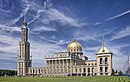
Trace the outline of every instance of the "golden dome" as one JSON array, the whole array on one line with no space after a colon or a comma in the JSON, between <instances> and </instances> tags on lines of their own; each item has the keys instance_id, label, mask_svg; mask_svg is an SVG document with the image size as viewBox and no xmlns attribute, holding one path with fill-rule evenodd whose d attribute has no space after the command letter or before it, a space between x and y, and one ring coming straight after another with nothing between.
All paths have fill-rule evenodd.
<instances>
[{"instance_id":1,"label":"golden dome","mask_svg":"<svg viewBox=\"0 0 130 82\"><path fill-rule=\"evenodd\" d=\"M80 43L76 41L76 39L74 37L72 42L68 44L67 49L68 52L82 52L82 47Z\"/></svg>"}]
</instances>

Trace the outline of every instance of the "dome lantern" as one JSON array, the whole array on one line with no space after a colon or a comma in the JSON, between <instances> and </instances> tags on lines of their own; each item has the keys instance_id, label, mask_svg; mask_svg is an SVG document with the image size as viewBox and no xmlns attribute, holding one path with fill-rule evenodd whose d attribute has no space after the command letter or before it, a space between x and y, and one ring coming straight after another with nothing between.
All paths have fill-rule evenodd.
<instances>
[{"instance_id":1,"label":"dome lantern","mask_svg":"<svg viewBox=\"0 0 130 82\"><path fill-rule=\"evenodd\" d=\"M73 38L72 42L68 44L67 49L68 52L82 52L82 47L80 43L75 40L77 39Z\"/></svg>"},{"instance_id":2,"label":"dome lantern","mask_svg":"<svg viewBox=\"0 0 130 82\"><path fill-rule=\"evenodd\" d=\"M73 38L73 42L76 42L76 38Z\"/></svg>"}]
</instances>

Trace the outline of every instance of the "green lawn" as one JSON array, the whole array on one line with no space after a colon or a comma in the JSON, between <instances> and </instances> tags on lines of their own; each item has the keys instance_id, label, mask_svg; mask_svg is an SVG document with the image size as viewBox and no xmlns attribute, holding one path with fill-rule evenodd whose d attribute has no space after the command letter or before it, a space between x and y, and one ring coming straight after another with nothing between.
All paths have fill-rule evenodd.
<instances>
[{"instance_id":1,"label":"green lawn","mask_svg":"<svg viewBox=\"0 0 130 82\"><path fill-rule=\"evenodd\" d=\"M102 77L104 76L100 77L101 76L90 76L88 77L0 77L0 82L130 82L130 79L126 77L114 76L109 76L111 77L107 76Z\"/></svg>"}]
</instances>

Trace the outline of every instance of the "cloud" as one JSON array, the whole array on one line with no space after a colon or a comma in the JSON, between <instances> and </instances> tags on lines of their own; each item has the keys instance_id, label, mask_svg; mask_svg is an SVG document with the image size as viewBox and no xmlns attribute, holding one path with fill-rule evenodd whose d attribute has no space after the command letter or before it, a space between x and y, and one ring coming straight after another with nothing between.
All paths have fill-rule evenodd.
<instances>
[{"instance_id":1,"label":"cloud","mask_svg":"<svg viewBox=\"0 0 130 82\"><path fill-rule=\"evenodd\" d=\"M52 5L51 0L46 0L44 3L44 7L45 9L49 9Z\"/></svg>"},{"instance_id":2,"label":"cloud","mask_svg":"<svg viewBox=\"0 0 130 82\"><path fill-rule=\"evenodd\" d=\"M88 40L96 40L96 37L98 37L93 34L87 33L89 32L84 31L84 28L83 30L79 30L75 31L75 33L73 35L79 38L76 39L85 41Z\"/></svg>"},{"instance_id":3,"label":"cloud","mask_svg":"<svg viewBox=\"0 0 130 82\"><path fill-rule=\"evenodd\" d=\"M11 36L4 35L0 35L0 44L1 42L0 47L0 60L4 60L3 59L7 61L1 63L3 63L3 64L10 60L16 62L17 54L19 54L19 41L22 39L18 38L15 38ZM51 55L55 52L63 50L62 49L62 47L56 44L45 42L41 42L41 43L39 42L30 40L31 47L30 51L31 49L32 60L33 58L33 63L34 63L38 62L36 63L44 62L45 64L45 59L44 61L45 56ZM36 66L43 66L39 64L40 65L33 65ZM16 65L16 63L11 63L14 65ZM6 46L1 44L7 44ZM0 66L0 68L3 68L3 66Z\"/></svg>"},{"instance_id":4,"label":"cloud","mask_svg":"<svg viewBox=\"0 0 130 82\"><path fill-rule=\"evenodd\" d=\"M99 25L103 23L104 22L97 22L93 25L97 26L95 25Z\"/></svg>"},{"instance_id":5,"label":"cloud","mask_svg":"<svg viewBox=\"0 0 130 82\"><path fill-rule=\"evenodd\" d=\"M88 60L96 60L96 55L98 51L99 48L101 48L101 46L97 46L93 47L84 47L83 49L84 55L88 57Z\"/></svg>"},{"instance_id":6,"label":"cloud","mask_svg":"<svg viewBox=\"0 0 130 82\"><path fill-rule=\"evenodd\" d=\"M32 23L42 15L40 14L44 11L40 10L38 10L37 13L36 17L35 15L34 18L29 22L27 23L30 24Z\"/></svg>"},{"instance_id":7,"label":"cloud","mask_svg":"<svg viewBox=\"0 0 130 82\"><path fill-rule=\"evenodd\" d=\"M28 15L27 14L30 8L30 4L29 4L28 0L23 0L22 3L23 1L22 5L23 9L22 7L22 12L20 13L18 17L15 18L10 20L7 24L10 25L12 25L19 21L22 17L23 18L24 15Z\"/></svg>"},{"instance_id":8,"label":"cloud","mask_svg":"<svg viewBox=\"0 0 130 82\"><path fill-rule=\"evenodd\" d=\"M97 30L95 31L94 29L93 32L91 32L89 31L89 27L87 32L85 31L85 29L82 29L82 30L78 30L74 34L76 37L79 37L77 38L78 40L83 40L83 41L94 40L97 41L97 38L102 37L104 35L108 34L108 32L105 33L103 34L103 33L101 33L100 32L98 33L98 32L96 32L96 31L99 31ZM95 32L95 33L94 33Z\"/></svg>"},{"instance_id":9,"label":"cloud","mask_svg":"<svg viewBox=\"0 0 130 82\"><path fill-rule=\"evenodd\" d=\"M19 46L18 48L19 44L18 46L19 42L19 38L15 38L7 35L4 35L0 34L0 68L3 69L15 69L16 67L17 56L18 50Z\"/></svg>"},{"instance_id":10,"label":"cloud","mask_svg":"<svg viewBox=\"0 0 130 82\"><path fill-rule=\"evenodd\" d=\"M123 49L125 47L129 46L129 44L118 44L116 45L110 45L109 48L113 54L113 68L117 70L120 70L125 71L127 70L123 70L124 65L126 64L127 60L124 59L127 59L128 55L127 54L123 54L125 53L120 50Z\"/></svg>"},{"instance_id":11,"label":"cloud","mask_svg":"<svg viewBox=\"0 0 130 82\"><path fill-rule=\"evenodd\" d=\"M36 26L38 27L34 26L37 27L32 30L33 31L39 31L37 32L46 31L55 31L57 30L53 27L49 26Z\"/></svg>"},{"instance_id":12,"label":"cloud","mask_svg":"<svg viewBox=\"0 0 130 82\"><path fill-rule=\"evenodd\" d=\"M98 25L103 24L105 22L118 18L130 13L130 10L129 10L127 11L126 11L122 13L116 15L106 19L103 21L97 22L96 21L95 26Z\"/></svg>"},{"instance_id":13,"label":"cloud","mask_svg":"<svg viewBox=\"0 0 130 82\"><path fill-rule=\"evenodd\" d=\"M41 43L37 43L34 41L30 41L31 45L31 49L32 55L34 59L34 61L38 59L42 59L46 57L44 56L51 55L55 52L60 51L58 50L62 50L62 48L58 45L50 43L43 42L45 43L42 42L42 46ZM43 60L42 62L44 62ZM36 46L37 46L37 47L36 48Z\"/></svg>"},{"instance_id":14,"label":"cloud","mask_svg":"<svg viewBox=\"0 0 130 82\"><path fill-rule=\"evenodd\" d=\"M78 20L79 19L74 18L64 14L64 13L59 10L52 7L49 7L49 9L43 8L42 6L35 4L37 3L32 2L28 2L28 5L30 5L30 9L31 9L37 12L36 16L34 16L33 20L32 20L28 23L30 24L36 20L38 20L46 24L46 21L51 22L52 21L56 21L64 25L68 25L76 27L81 27L86 25L86 23ZM52 4L49 0L47 3L50 4L48 3Z\"/></svg>"},{"instance_id":15,"label":"cloud","mask_svg":"<svg viewBox=\"0 0 130 82\"><path fill-rule=\"evenodd\" d=\"M126 11L115 16L109 18L104 21L107 21L112 20L116 18L118 18L127 14L130 13L130 10Z\"/></svg>"},{"instance_id":16,"label":"cloud","mask_svg":"<svg viewBox=\"0 0 130 82\"><path fill-rule=\"evenodd\" d=\"M0 11L8 13L11 11L9 10L5 10L1 8L0 7Z\"/></svg>"},{"instance_id":17,"label":"cloud","mask_svg":"<svg viewBox=\"0 0 130 82\"><path fill-rule=\"evenodd\" d=\"M70 41L61 40L57 41L53 40L46 39L48 38L41 37L41 39L42 39L49 42L59 45L68 44ZM53 38L53 37L52 36L52 38Z\"/></svg>"},{"instance_id":18,"label":"cloud","mask_svg":"<svg viewBox=\"0 0 130 82\"><path fill-rule=\"evenodd\" d=\"M130 26L128 26L123 30L122 30L116 34L117 35L112 36L111 40L119 39L127 36L130 36Z\"/></svg>"},{"instance_id":19,"label":"cloud","mask_svg":"<svg viewBox=\"0 0 130 82\"><path fill-rule=\"evenodd\" d=\"M43 21L43 23L46 23L46 21L49 21L47 22L48 25L48 22L50 22L50 21L57 21L57 22L60 22L61 24L63 24L63 25L70 25L70 26L81 27L86 25L86 23L79 22L79 21L73 18L66 15L65 14L57 10L57 9L52 8L50 10L39 10L39 11L37 11L38 13L37 13L37 16L36 15L34 19L36 20L38 17L40 17L40 13L41 15L44 15L43 17L44 17L43 19L40 20ZM46 15L46 17L44 17ZM47 20L45 21L45 20Z\"/></svg>"},{"instance_id":20,"label":"cloud","mask_svg":"<svg viewBox=\"0 0 130 82\"><path fill-rule=\"evenodd\" d=\"M5 35L0 35L0 43L8 44L5 46L1 45L0 50L2 52L12 53L16 53L18 49L19 38L16 38Z\"/></svg>"},{"instance_id":21,"label":"cloud","mask_svg":"<svg viewBox=\"0 0 130 82\"><path fill-rule=\"evenodd\" d=\"M62 23L64 25L68 25L77 27L81 27L86 25L86 23L79 22L79 21L71 17L67 16L59 11L55 9L51 9L48 13L50 14L48 15L50 20L55 20Z\"/></svg>"},{"instance_id":22,"label":"cloud","mask_svg":"<svg viewBox=\"0 0 130 82\"><path fill-rule=\"evenodd\" d=\"M2 30L11 31L9 32L17 31L21 31L21 28L20 27L7 25L0 24L0 29Z\"/></svg>"}]
</instances>

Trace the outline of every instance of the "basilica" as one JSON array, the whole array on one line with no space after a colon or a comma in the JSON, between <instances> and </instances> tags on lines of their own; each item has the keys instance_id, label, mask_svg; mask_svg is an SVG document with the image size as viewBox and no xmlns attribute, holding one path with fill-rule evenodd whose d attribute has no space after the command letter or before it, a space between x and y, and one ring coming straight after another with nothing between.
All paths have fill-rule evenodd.
<instances>
[{"instance_id":1,"label":"basilica","mask_svg":"<svg viewBox=\"0 0 130 82\"><path fill-rule=\"evenodd\" d=\"M95 54L96 60L89 60L88 57L85 56L82 51L82 47L80 43L76 41L76 38L73 38L71 42L69 43L67 47L66 52L57 52L53 54L53 56L45 58L47 66L43 67L32 67L32 62L30 54L30 44L28 41L28 31L27 24L25 18L24 19L22 27L22 35L20 43L19 41L20 51L18 56L17 65L17 76L111 76L112 74L112 52L108 49L107 48L104 39L102 43L101 49Z\"/></svg>"}]
</instances>

